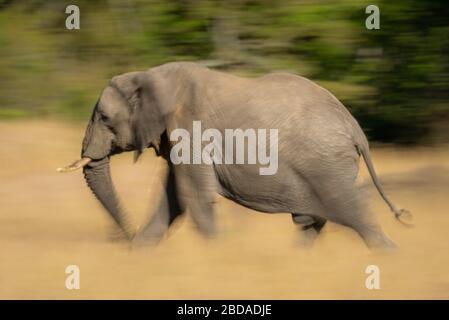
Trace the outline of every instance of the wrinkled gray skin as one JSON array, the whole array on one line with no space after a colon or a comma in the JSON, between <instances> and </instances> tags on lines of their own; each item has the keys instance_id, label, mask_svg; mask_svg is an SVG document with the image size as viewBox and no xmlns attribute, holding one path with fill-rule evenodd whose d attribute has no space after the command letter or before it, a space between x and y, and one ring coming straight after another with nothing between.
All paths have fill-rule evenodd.
<instances>
[{"instance_id":1,"label":"wrinkled gray skin","mask_svg":"<svg viewBox=\"0 0 449 320\"><path fill-rule=\"evenodd\" d=\"M84 169L86 181L96 196L127 236L137 241L152 241L160 239L174 220L188 208L199 230L208 237L215 233L214 212L214 200L216 192L244 206L266 213L291 213L293 220L303 230L304 244L310 244L328 220L350 227L360 235L369 247L390 247L394 244L385 236L375 218L364 205L355 183L358 172L359 155L363 156L376 186L397 218L401 214L386 197L378 181L370 159L367 139L356 121L347 110L331 93L305 78L291 74L275 73L251 79L213 71L193 63L180 62L167 64L141 72L132 72L114 77L103 91L90 120L82 146L82 157L93 159ZM173 143L166 138L176 127L191 130L193 120L201 120L203 129L216 128L224 134L224 129L248 128L279 129L279 165L276 175L259 176L259 165L172 165L169 160L169 150ZM135 151L137 158L144 149L153 146L169 163L165 194L148 224L135 234L120 207L111 179L109 165L109 156L125 151Z\"/></svg>"}]
</instances>

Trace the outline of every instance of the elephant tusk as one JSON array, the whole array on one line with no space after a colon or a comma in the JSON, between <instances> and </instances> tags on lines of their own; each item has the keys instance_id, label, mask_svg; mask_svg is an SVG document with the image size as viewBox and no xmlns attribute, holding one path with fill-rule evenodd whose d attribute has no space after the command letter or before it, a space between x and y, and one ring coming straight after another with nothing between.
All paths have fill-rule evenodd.
<instances>
[{"instance_id":1,"label":"elephant tusk","mask_svg":"<svg viewBox=\"0 0 449 320\"><path fill-rule=\"evenodd\" d=\"M64 167L57 168L56 170L59 172L69 172L77 170L83 167L93 160L89 158L83 158L81 159L76 161L68 166Z\"/></svg>"}]
</instances>

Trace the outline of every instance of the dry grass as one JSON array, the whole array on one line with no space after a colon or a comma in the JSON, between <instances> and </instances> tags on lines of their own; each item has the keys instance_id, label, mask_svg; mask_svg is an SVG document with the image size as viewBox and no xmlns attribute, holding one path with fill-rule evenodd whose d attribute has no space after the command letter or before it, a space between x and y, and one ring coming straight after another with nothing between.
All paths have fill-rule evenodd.
<instances>
[{"instance_id":1,"label":"dry grass","mask_svg":"<svg viewBox=\"0 0 449 320\"><path fill-rule=\"evenodd\" d=\"M23 122L0 123L0 161L0 298L219 298L282 299L323 298L327 299L346 298L370 299L375 298L449 298L449 150L424 149L402 150L391 148L373 151L373 157L378 171L391 198L414 213L416 228L407 230L395 221L370 184L371 204L385 230L401 249L397 254L381 254L369 252L357 235L344 227L328 224L313 250L305 251L296 246L297 232L288 215L270 215L252 212L223 199L219 199L218 212L221 233L215 241L207 242L196 234L188 217L180 222L158 247L131 250L127 245L108 241L108 229L110 221L88 190L80 173L61 175L54 170L78 157L83 128L62 123L29 121ZM113 160L113 174L118 190L126 208L139 220L143 220L158 192L157 172L165 169L149 150L137 165L132 164L131 155L122 155ZM370 264L379 265L381 272L381 289L372 291L365 289L365 267ZM79 265L81 270L81 289L69 291L65 287L65 267L70 264Z\"/></svg>"}]
</instances>

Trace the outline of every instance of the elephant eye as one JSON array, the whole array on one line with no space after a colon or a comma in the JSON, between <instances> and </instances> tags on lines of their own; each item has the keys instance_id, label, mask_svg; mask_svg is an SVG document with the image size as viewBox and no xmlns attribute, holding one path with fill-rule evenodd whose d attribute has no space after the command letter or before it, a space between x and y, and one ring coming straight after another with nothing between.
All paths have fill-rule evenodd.
<instances>
[{"instance_id":1,"label":"elephant eye","mask_svg":"<svg viewBox=\"0 0 449 320\"><path fill-rule=\"evenodd\" d=\"M100 119L103 121L107 121L109 119L108 116L103 113L100 113Z\"/></svg>"}]
</instances>

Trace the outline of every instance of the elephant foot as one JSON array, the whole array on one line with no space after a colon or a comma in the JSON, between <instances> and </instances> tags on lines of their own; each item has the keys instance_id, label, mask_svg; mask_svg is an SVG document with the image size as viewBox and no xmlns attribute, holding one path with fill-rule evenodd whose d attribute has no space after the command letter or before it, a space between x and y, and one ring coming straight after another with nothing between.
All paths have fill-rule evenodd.
<instances>
[{"instance_id":1,"label":"elephant foot","mask_svg":"<svg viewBox=\"0 0 449 320\"><path fill-rule=\"evenodd\" d=\"M196 229L205 239L212 239L216 238L217 234L217 229L216 222L214 218L214 215L209 212L211 211L206 211L205 210L206 214L192 214L192 219Z\"/></svg>"},{"instance_id":2,"label":"elephant foot","mask_svg":"<svg viewBox=\"0 0 449 320\"><path fill-rule=\"evenodd\" d=\"M197 225L197 229L202 236L207 240L211 240L216 238L217 234L216 226L212 224L208 225Z\"/></svg>"},{"instance_id":3,"label":"elephant foot","mask_svg":"<svg viewBox=\"0 0 449 320\"><path fill-rule=\"evenodd\" d=\"M311 249L313 246L317 238L318 238L319 232L317 231L312 227L306 228L308 227L303 227L300 233L299 239L298 239L297 243L298 247L302 248L303 249Z\"/></svg>"},{"instance_id":4,"label":"elephant foot","mask_svg":"<svg viewBox=\"0 0 449 320\"><path fill-rule=\"evenodd\" d=\"M137 232L132 241L133 246L139 247L143 246L154 245L152 246L159 244L162 240L168 228L167 226L159 224L150 224L142 230Z\"/></svg>"},{"instance_id":5,"label":"elephant foot","mask_svg":"<svg viewBox=\"0 0 449 320\"><path fill-rule=\"evenodd\" d=\"M361 228L357 230L363 239L370 250L385 252L397 252L398 248L396 244L385 235L379 227Z\"/></svg>"},{"instance_id":6,"label":"elephant foot","mask_svg":"<svg viewBox=\"0 0 449 320\"><path fill-rule=\"evenodd\" d=\"M306 215L298 214L292 214L292 218L294 223L299 227L300 231L300 237L297 243L299 247L306 249L312 248L314 244L322 229L326 223L325 219L315 216Z\"/></svg>"},{"instance_id":7,"label":"elephant foot","mask_svg":"<svg viewBox=\"0 0 449 320\"><path fill-rule=\"evenodd\" d=\"M139 248L150 247L154 247L160 243L162 239L158 238L145 238L141 236L138 236L132 241L131 246L133 248Z\"/></svg>"},{"instance_id":8,"label":"elephant foot","mask_svg":"<svg viewBox=\"0 0 449 320\"><path fill-rule=\"evenodd\" d=\"M128 242L130 241L130 238L125 233L122 229L115 227L108 231L107 238L110 241L115 243Z\"/></svg>"},{"instance_id":9,"label":"elephant foot","mask_svg":"<svg viewBox=\"0 0 449 320\"><path fill-rule=\"evenodd\" d=\"M377 251L375 252L390 253L397 253L399 250L398 246L391 240L389 238L385 237L379 237L381 238L376 238L367 240L365 241L370 250Z\"/></svg>"}]
</instances>

